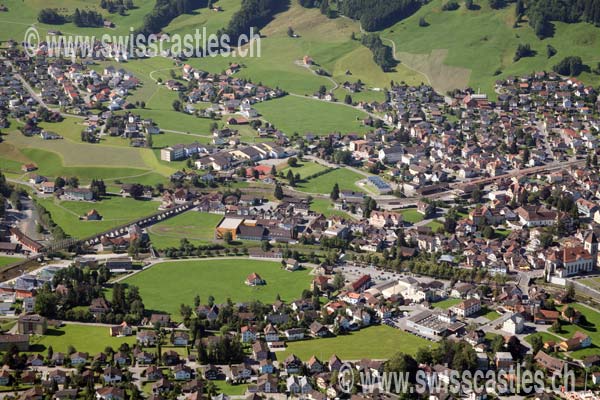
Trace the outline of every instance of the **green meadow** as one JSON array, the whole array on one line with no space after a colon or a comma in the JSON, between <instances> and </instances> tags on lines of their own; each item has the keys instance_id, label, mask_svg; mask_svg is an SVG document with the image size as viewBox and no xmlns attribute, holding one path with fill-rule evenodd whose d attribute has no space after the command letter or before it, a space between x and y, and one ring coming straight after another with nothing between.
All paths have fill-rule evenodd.
<instances>
[{"instance_id":1,"label":"green meadow","mask_svg":"<svg viewBox=\"0 0 600 400\"><path fill-rule=\"evenodd\" d=\"M148 228L149 235L152 243L155 248L162 249L169 247L179 247L181 239L188 239L191 243L198 244L205 244L213 241L216 226L223 217L222 215L198 212L193 211L181 214L163 221Z\"/></svg>"},{"instance_id":2,"label":"green meadow","mask_svg":"<svg viewBox=\"0 0 600 400\"><path fill-rule=\"evenodd\" d=\"M234 258L228 259L173 261L157 264L150 268L127 278L122 282L138 286L147 309L164 311L179 316L179 304L192 304L194 297L198 294L203 302L207 301L208 296L213 295L217 304L223 302L229 298L234 302L245 302L256 300L267 302L273 302L279 294L283 300L288 302L298 299L304 289L308 289L312 279L307 270L301 270L290 272L283 270L279 262L253 260L246 258ZM245 284L246 277L253 272L258 273L266 282L265 286L250 287Z\"/></svg>"},{"instance_id":3,"label":"green meadow","mask_svg":"<svg viewBox=\"0 0 600 400\"><path fill-rule=\"evenodd\" d=\"M388 359L398 352L402 352L414 355L420 347L432 346L429 341L398 329L383 325L364 328L352 333L331 338L316 339L293 342L288 342L286 351L276 353L279 361L284 360L289 354L294 354L306 363L313 355L323 362L327 362L332 355L336 355L343 360L359 360L363 358L380 359Z\"/></svg>"},{"instance_id":4,"label":"green meadow","mask_svg":"<svg viewBox=\"0 0 600 400\"><path fill-rule=\"evenodd\" d=\"M404 65L423 72L438 90L444 92L453 88L469 86L494 96L493 87L494 81L511 75L521 75L543 70L550 71L554 65L567 56L580 56L585 63L594 68L600 59L592 49L597 48L600 41L600 29L586 23L567 24L555 23L555 36L542 40L537 38L527 21L517 23L515 29L515 4L511 3L501 10L491 10L487 1L474 1L481 9L472 11L466 9L463 2L459 2L460 8L455 11L442 11L443 0L433 0L424 6L412 16L398 23L381 33L381 37L393 40L397 51L396 55ZM527 57L515 62L512 58L519 43L528 44L538 53L533 57ZM589 83L597 85L600 81L598 76L585 72L580 78ZM553 58L547 58L546 45L551 45L558 50ZM430 24L426 27L420 27L418 21L422 17ZM498 69L500 74L494 75Z\"/></svg>"},{"instance_id":5,"label":"green meadow","mask_svg":"<svg viewBox=\"0 0 600 400\"><path fill-rule=\"evenodd\" d=\"M364 178L364 176L345 168L339 168L314 178L304 181L297 185L296 189L303 192L311 193L330 194L336 182L341 190L365 191L362 187L357 185L356 182Z\"/></svg>"},{"instance_id":6,"label":"green meadow","mask_svg":"<svg viewBox=\"0 0 600 400\"><path fill-rule=\"evenodd\" d=\"M50 213L55 223L57 224L69 235L76 238L83 238L126 223L140 217L152 214L158 210L159 203L154 201L148 201L136 200L129 198L124 198L117 196L109 196L97 202L67 201L62 201L50 198L38 200ZM92 209L96 209L103 218L99 221L87 221L78 219Z\"/></svg>"},{"instance_id":7,"label":"green meadow","mask_svg":"<svg viewBox=\"0 0 600 400\"><path fill-rule=\"evenodd\" d=\"M92 357L98 353L102 352L108 345L117 350L122 343L134 344L136 340L135 336L123 337L114 337L110 336L108 327L100 326L70 324L59 328L49 328L44 336L33 336L30 342L31 346L31 350L35 352L45 353L50 345L55 353L60 352L66 353L70 345L77 351L86 352Z\"/></svg>"}]
</instances>

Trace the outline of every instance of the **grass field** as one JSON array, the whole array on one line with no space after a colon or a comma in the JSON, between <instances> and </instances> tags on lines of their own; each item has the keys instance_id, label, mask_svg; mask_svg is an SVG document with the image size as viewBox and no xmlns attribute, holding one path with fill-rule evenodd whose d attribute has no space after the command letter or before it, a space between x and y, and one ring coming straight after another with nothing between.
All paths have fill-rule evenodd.
<instances>
[{"instance_id":1,"label":"grass field","mask_svg":"<svg viewBox=\"0 0 600 400\"><path fill-rule=\"evenodd\" d=\"M593 68L600 59L591 49L597 47L600 42L600 30L588 23L567 24L555 22L555 33L553 37L542 40L537 39L527 21L519 23L517 28L513 28L515 21L515 6L511 3L502 10L491 10L488 3L484 1L475 1L481 9L475 11L467 10L462 2L460 9L450 12L445 12L440 9L445 0L434 0L425 5L413 15L384 31L382 37L394 40L398 56L403 64L425 73L436 87L443 92L452 88L469 86L494 96L493 89L494 80L508 76L528 74L532 71L548 70L565 56L581 56L584 62ZM528 43L538 54L514 62L513 57L519 43ZM599 77L585 72L581 77L588 83L596 85L599 81ZM546 53L547 43L556 48L558 53L548 60ZM418 21L422 16L429 23L429 27L420 27ZM493 75L497 68L502 72L499 76Z\"/></svg>"},{"instance_id":2,"label":"grass field","mask_svg":"<svg viewBox=\"0 0 600 400\"><path fill-rule=\"evenodd\" d=\"M585 285L595 289L600 289L600 278L596 277L597 278L590 278L582 279L578 280L578 282Z\"/></svg>"},{"instance_id":3,"label":"grass field","mask_svg":"<svg viewBox=\"0 0 600 400\"><path fill-rule=\"evenodd\" d=\"M217 388L219 393L223 393L229 396L240 396L244 395L248 387L248 384L241 384L233 385L223 380L215 380L211 383L214 383Z\"/></svg>"},{"instance_id":4,"label":"grass field","mask_svg":"<svg viewBox=\"0 0 600 400\"><path fill-rule=\"evenodd\" d=\"M341 216L349 219L349 215L343 211L337 210L333 208L333 203L328 199L314 198L310 205L310 209L314 211L322 214L326 217L337 216Z\"/></svg>"},{"instance_id":5,"label":"grass field","mask_svg":"<svg viewBox=\"0 0 600 400\"><path fill-rule=\"evenodd\" d=\"M486 318L491 321L493 321L499 318L502 315L495 311L496 310L489 309L486 307L482 307L482 309L480 315Z\"/></svg>"},{"instance_id":6,"label":"grass field","mask_svg":"<svg viewBox=\"0 0 600 400\"><path fill-rule=\"evenodd\" d=\"M444 225L441 221L435 220L433 220L431 221L424 226L426 226L430 227L433 231L434 232L436 232L438 228L443 227Z\"/></svg>"},{"instance_id":7,"label":"grass field","mask_svg":"<svg viewBox=\"0 0 600 400\"><path fill-rule=\"evenodd\" d=\"M223 302L229 297L234 302L241 302L255 300L260 300L264 302L273 302L278 293L284 301L290 301L298 299L304 289L308 289L311 278L307 270L288 272L281 269L281 265L277 262L242 259L210 260L166 262L154 266L125 280L126 283L138 286L147 309L166 311L174 315L179 315L179 307L182 303L191 304L195 295L199 294L204 303L209 295L214 295L216 303ZM248 287L244 282L247 276L253 272L257 272L266 281L266 285L259 287Z\"/></svg>"},{"instance_id":8,"label":"grass field","mask_svg":"<svg viewBox=\"0 0 600 400\"><path fill-rule=\"evenodd\" d=\"M403 352L415 355L419 347L432 346L431 342L400 330L383 325L369 327L353 333L332 338L318 339L294 342L289 342L285 351L276 353L278 359L283 360L290 354L294 354L306 362L313 355L325 362L334 354L344 360L358 360L363 358L386 359L391 357L397 352Z\"/></svg>"},{"instance_id":9,"label":"grass field","mask_svg":"<svg viewBox=\"0 0 600 400\"><path fill-rule=\"evenodd\" d=\"M49 124L48 129L65 136L63 140L43 140L39 137L26 137L16 130L18 124L14 124L4 137L1 150L2 158L8 161L7 165L3 162L1 168L10 172L19 173L21 163L34 162L38 167L37 173L50 177L63 176L78 176L82 182L95 178L113 179L124 177L132 177L151 172L151 168L158 162L150 149L141 149L119 146L83 143L77 141L79 127L73 128L71 118L54 125ZM163 175L174 172L173 168L164 168ZM152 154L151 158L145 157L146 152ZM107 154L110 154L110 163L107 163Z\"/></svg>"},{"instance_id":10,"label":"grass field","mask_svg":"<svg viewBox=\"0 0 600 400\"><path fill-rule=\"evenodd\" d=\"M556 343L562 342L560 338L550 333L546 332L539 332L532 334L525 337L526 341L531 344L532 343L532 339L534 336L539 337L537 336L541 337L542 341L545 342L549 341L553 341Z\"/></svg>"},{"instance_id":11,"label":"grass field","mask_svg":"<svg viewBox=\"0 0 600 400\"><path fill-rule=\"evenodd\" d=\"M576 331L580 331L590 336L593 344L591 348L583 349L572 352L571 355L576 358L581 358L593 354L598 354L599 350L597 346L600 344L600 313L580 304L572 304L572 307L581 312L585 317L586 321L586 325L577 325L571 324L563 325L562 329L563 331L560 335L569 339Z\"/></svg>"},{"instance_id":12,"label":"grass field","mask_svg":"<svg viewBox=\"0 0 600 400\"><path fill-rule=\"evenodd\" d=\"M433 307L443 309L448 309L458 304L462 301L462 299L454 298L447 298L447 299L433 303L432 304Z\"/></svg>"},{"instance_id":13,"label":"grass field","mask_svg":"<svg viewBox=\"0 0 600 400\"><path fill-rule=\"evenodd\" d=\"M77 238L81 238L92 235L133 220L156 212L158 208L158 202L137 200L115 196L110 196L98 202L60 201L52 199L40 199L39 201L50 213L55 223L59 225L69 235ZM92 209L96 209L103 218L99 221L85 221L79 220L79 217L84 215Z\"/></svg>"},{"instance_id":14,"label":"grass field","mask_svg":"<svg viewBox=\"0 0 600 400\"><path fill-rule=\"evenodd\" d=\"M403 215L403 220L406 222L412 223L413 224L421 221L424 219L423 214L419 213L416 208L407 208L409 209L404 209L399 212Z\"/></svg>"},{"instance_id":15,"label":"grass field","mask_svg":"<svg viewBox=\"0 0 600 400\"><path fill-rule=\"evenodd\" d=\"M308 161L298 162L297 166L293 168L286 165L288 164L283 164L283 167L278 170L287 174L287 171L290 170L295 174L300 174L301 179L305 179L307 177L327 169L328 168L324 166L315 162Z\"/></svg>"},{"instance_id":16,"label":"grass field","mask_svg":"<svg viewBox=\"0 0 600 400\"><path fill-rule=\"evenodd\" d=\"M45 336L35 336L31 338L32 351L37 352L46 352L49 345L52 346L54 352L66 352L69 345L75 346L76 351L88 352L92 356L102 351L108 346L110 346L116 349L123 343L134 344L136 340L135 336L119 338L110 336L109 331L107 327L103 327L84 325L66 325L57 329L49 328Z\"/></svg>"},{"instance_id":17,"label":"grass field","mask_svg":"<svg viewBox=\"0 0 600 400\"><path fill-rule=\"evenodd\" d=\"M273 87L277 86L287 91L302 95L314 93L322 85L331 90L335 83L324 77L315 74L298 62L306 55L311 56L318 65L328 71L336 82L353 81L360 79L366 84L368 89L361 93L351 95L356 100L384 100L383 92L369 89L380 88L389 85L390 80L404 80L412 84L418 84L426 79L423 75L399 64L394 72L385 73L374 63L371 52L362 46L359 40L351 40L352 33L360 38L360 27L358 22L345 18L328 19L320 13L318 9L305 9L292 1L287 11L275 15L274 20L261 30L260 56L251 58L234 57L229 59L218 57L188 61L194 66L215 72L224 70L230 61L242 62L246 67L238 74ZM339 88L335 93L342 101L347 92ZM290 38L287 34L288 27L292 27L298 37Z\"/></svg>"},{"instance_id":18,"label":"grass field","mask_svg":"<svg viewBox=\"0 0 600 400\"><path fill-rule=\"evenodd\" d=\"M344 168L340 168L306 181L304 181L297 185L296 189L303 192L312 193L330 194L336 182L338 185L340 190L351 190L364 192L364 189L355 183L365 177L353 171Z\"/></svg>"},{"instance_id":19,"label":"grass field","mask_svg":"<svg viewBox=\"0 0 600 400\"><path fill-rule=\"evenodd\" d=\"M161 222L148 228L151 241L155 248L162 249L169 247L178 247L181 239L185 238L195 244L211 242L214 238L215 227L223 217L222 215L197 212L192 211L181 214Z\"/></svg>"},{"instance_id":20,"label":"grass field","mask_svg":"<svg viewBox=\"0 0 600 400\"><path fill-rule=\"evenodd\" d=\"M318 135L323 135L335 132L347 133L354 132L366 132L368 127L362 125L362 120L368 116L362 111L343 105L307 98L288 95L282 98L272 100L258 104L255 107L262 117L272 123L279 129L290 135L296 131L300 134L311 133Z\"/></svg>"},{"instance_id":21,"label":"grass field","mask_svg":"<svg viewBox=\"0 0 600 400\"><path fill-rule=\"evenodd\" d=\"M9 264L11 264L18 261L23 260L23 258L16 257L0 256L0 269Z\"/></svg>"},{"instance_id":22,"label":"grass field","mask_svg":"<svg viewBox=\"0 0 600 400\"><path fill-rule=\"evenodd\" d=\"M28 26L34 23L41 35L45 36L48 30L59 30L64 34L72 33L79 35L94 35L99 39L103 34L116 35L128 35L130 27L136 28L140 27L144 16L150 12L155 3L153 0L137 0L133 2L137 8L127 11L125 15L111 14L101 9L99 2L86 0L7 0L2 3L8 7L8 12L3 12L0 16L3 25L3 29L0 34L0 40L5 41L10 38L21 41ZM39 11L44 8L57 8L61 13L72 14L76 8L87 10L92 9L101 13L116 25L115 29L93 28L83 28L77 27L72 23L66 23L62 25L50 25L39 23L37 19Z\"/></svg>"}]
</instances>

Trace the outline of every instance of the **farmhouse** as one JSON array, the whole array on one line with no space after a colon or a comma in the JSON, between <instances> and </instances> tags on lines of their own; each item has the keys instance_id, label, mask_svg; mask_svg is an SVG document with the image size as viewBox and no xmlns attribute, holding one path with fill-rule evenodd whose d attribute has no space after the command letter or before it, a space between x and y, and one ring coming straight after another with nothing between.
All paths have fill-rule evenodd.
<instances>
[{"instance_id":1,"label":"farmhouse","mask_svg":"<svg viewBox=\"0 0 600 400\"><path fill-rule=\"evenodd\" d=\"M17 329L20 334L30 334L45 335L47 328L47 322L46 318L41 316L37 314L26 314L21 316L18 320Z\"/></svg>"},{"instance_id":2,"label":"farmhouse","mask_svg":"<svg viewBox=\"0 0 600 400\"><path fill-rule=\"evenodd\" d=\"M29 334L13 334L15 335L7 334L2 334L0 337L0 351L8 351L12 346L16 346L20 351L29 351Z\"/></svg>"},{"instance_id":3,"label":"farmhouse","mask_svg":"<svg viewBox=\"0 0 600 400\"><path fill-rule=\"evenodd\" d=\"M580 331L576 331L570 339L560 342L559 347L561 351L572 351L584 348L591 347L592 341L590 337Z\"/></svg>"},{"instance_id":4,"label":"farmhouse","mask_svg":"<svg viewBox=\"0 0 600 400\"><path fill-rule=\"evenodd\" d=\"M261 276L256 273L252 273L245 279L245 284L249 286L261 286L266 284L266 281L260 277Z\"/></svg>"}]
</instances>

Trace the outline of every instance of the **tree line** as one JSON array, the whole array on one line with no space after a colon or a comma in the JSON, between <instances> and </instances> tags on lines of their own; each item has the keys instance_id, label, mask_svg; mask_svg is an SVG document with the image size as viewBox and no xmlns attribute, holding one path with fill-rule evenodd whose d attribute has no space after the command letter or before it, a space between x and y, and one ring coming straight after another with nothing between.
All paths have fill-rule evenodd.
<instances>
[{"instance_id":1,"label":"tree line","mask_svg":"<svg viewBox=\"0 0 600 400\"><path fill-rule=\"evenodd\" d=\"M235 13L232 17L224 32L219 32L228 34L232 43L236 42L240 35L244 34L249 35L250 28L260 28L267 24L273 15L281 4L281 2L274 0L243 0L240 10Z\"/></svg>"},{"instance_id":2,"label":"tree line","mask_svg":"<svg viewBox=\"0 0 600 400\"><path fill-rule=\"evenodd\" d=\"M124 14L126 10L130 10L135 8L132 0L101 0L100 5L101 8L106 10L110 13L118 13L122 15Z\"/></svg>"},{"instance_id":3,"label":"tree line","mask_svg":"<svg viewBox=\"0 0 600 400\"><path fill-rule=\"evenodd\" d=\"M56 9L48 8L44 8L38 14L38 21L46 24L59 25L68 22L72 22L79 27L102 27L104 23L104 18L99 12L92 10L79 10L77 7L72 15L66 15L60 14Z\"/></svg>"},{"instance_id":4,"label":"tree line","mask_svg":"<svg viewBox=\"0 0 600 400\"><path fill-rule=\"evenodd\" d=\"M370 49L373 55L373 60L384 72L388 72L392 70L397 64L392 52L392 48L390 46L384 45L379 35L375 34L369 34L363 36L361 41L363 45Z\"/></svg>"},{"instance_id":5,"label":"tree line","mask_svg":"<svg viewBox=\"0 0 600 400\"><path fill-rule=\"evenodd\" d=\"M525 13L529 19L529 23L539 38L551 37L554 31L550 21L558 21L568 23L580 22L581 21L592 23L596 25L600 25L600 0L531 0L526 3L526 7Z\"/></svg>"},{"instance_id":6,"label":"tree line","mask_svg":"<svg viewBox=\"0 0 600 400\"><path fill-rule=\"evenodd\" d=\"M159 32L175 18L180 15L191 12L194 9L206 6L206 2L201 0L157 0L151 12L145 15L140 32L147 35Z\"/></svg>"},{"instance_id":7,"label":"tree line","mask_svg":"<svg viewBox=\"0 0 600 400\"><path fill-rule=\"evenodd\" d=\"M363 29L370 32L383 29L411 15L421 7L422 2L417 0L345 0L339 4L339 9L340 13L355 20L359 20Z\"/></svg>"}]
</instances>

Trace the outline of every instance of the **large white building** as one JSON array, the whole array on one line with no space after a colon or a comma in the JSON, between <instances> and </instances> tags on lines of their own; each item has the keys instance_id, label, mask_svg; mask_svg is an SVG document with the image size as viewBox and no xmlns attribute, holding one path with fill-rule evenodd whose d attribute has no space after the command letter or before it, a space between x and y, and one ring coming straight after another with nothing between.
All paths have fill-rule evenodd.
<instances>
[{"instance_id":1,"label":"large white building","mask_svg":"<svg viewBox=\"0 0 600 400\"><path fill-rule=\"evenodd\" d=\"M181 144L171 146L161 149L161 160L170 162L184 159L186 156L185 146Z\"/></svg>"},{"instance_id":2,"label":"large white building","mask_svg":"<svg viewBox=\"0 0 600 400\"><path fill-rule=\"evenodd\" d=\"M465 318L478 312L481 310L481 300L473 298L469 298L454 306L449 309L459 317Z\"/></svg>"},{"instance_id":3,"label":"large white building","mask_svg":"<svg viewBox=\"0 0 600 400\"><path fill-rule=\"evenodd\" d=\"M514 313L504 322L502 326L502 330L514 335L519 334L524 331L525 324L525 320L523 316L519 313Z\"/></svg>"}]
</instances>

